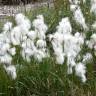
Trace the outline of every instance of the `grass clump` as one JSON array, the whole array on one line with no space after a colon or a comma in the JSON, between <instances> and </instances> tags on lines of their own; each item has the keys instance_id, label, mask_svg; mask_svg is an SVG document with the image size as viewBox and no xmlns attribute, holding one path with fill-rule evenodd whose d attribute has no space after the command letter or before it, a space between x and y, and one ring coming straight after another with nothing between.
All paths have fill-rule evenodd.
<instances>
[{"instance_id":1,"label":"grass clump","mask_svg":"<svg viewBox=\"0 0 96 96\"><path fill-rule=\"evenodd\" d=\"M93 52L93 51L88 48L86 47L88 46L83 46L82 50L80 53L81 57L84 53L89 52L93 53L93 57L92 61L91 61L86 64L87 66L87 70L86 74L87 78L87 82L83 83L81 81L75 74L75 72L74 71L72 75L68 75L67 72L67 61L66 59L63 65L58 65L55 60L54 55L48 58L43 60L42 62L37 62L39 61L35 60L32 58L30 63L29 63L22 58L19 53L19 49L18 47L17 53L14 58L13 63L16 64L17 72L17 76L16 80L12 80L6 73L6 72L2 66L1 64L0 69L0 95L3 96L96 96L96 70L94 66L95 66L96 57ZM56 26L57 26L59 21L64 17L69 17L72 25L73 31L73 35L78 29L78 31L83 33L84 31L80 26L76 24L76 23L73 19L72 13L71 13L69 4L68 0L58 0L54 1L54 8L49 9L47 8L42 8L32 11L24 13L29 17L29 18L32 22L38 14L43 14L46 24L48 24L48 32L45 34L54 33L56 30ZM81 5L81 7L85 17L87 23L90 25L93 23L95 16L89 13L89 3L86 3L86 5L84 4L86 6ZM90 40L89 39L91 35L94 31L89 26L90 30L86 33L87 35L86 39ZM51 49L51 45L48 40L49 45L49 49Z\"/></svg>"}]
</instances>

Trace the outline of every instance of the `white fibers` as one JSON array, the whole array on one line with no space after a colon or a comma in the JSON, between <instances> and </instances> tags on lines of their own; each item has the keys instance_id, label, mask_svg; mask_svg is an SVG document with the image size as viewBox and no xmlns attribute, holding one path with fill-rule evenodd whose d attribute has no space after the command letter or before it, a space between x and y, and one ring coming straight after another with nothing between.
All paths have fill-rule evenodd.
<instances>
[{"instance_id":1,"label":"white fibers","mask_svg":"<svg viewBox=\"0 0 96 96\"><path fill-rule=\"evenodd\" d=\"M88 47L92 49L93 47L95 50L96 46L96 34L95 33L93 34L92 35L89 41L87 41L87 43Z\"/></svg>"},{"instance_id":2,"label":"white fibers","mask_svg":"<svg viewBox=\"0 0 96 96\"><path fill-rule=\"evenodd\" d=\"M16 69L15 66L11 65L7 67L6 66L4 67L8 75L9 75L13 78L11 79L16 79L17 75L16 73Z\"/></svg>"},{"instance_id":3,"label":"white fibers","mask_svg":"<svg viewBox=\"0 0 96 96\"><path fill-rule=\"evenodd\" d=\"M95 14L96 16L96 0L90 0L91 4L91 7L90 12Z\"/></svg>"},{"instance_id":4,"label":"white fibers","mask_svg":"<svg viewBox=\"0 0 96 96\"><path fill-rule=\"evenodd\" d=\"M96 34L94 32L91 36L90 40L88 41L86 41L86 43L90 49L94 49L94 53L96 56Z\"/></svg>"},{"instance_id":5,"label":"white fibers","mask_svg":"<svg viewBox=\"0 0 96 96\"><path fill-rule=\"evenodd\" d=\"M78 25L79 24L82 28L83 27L84 30L88 30L88 26L86 24L85 19L82 12L80 7L78 6L80 5L70 5L70 9L73 13L74 19Z\"/></svg>"},{"instance_id":6,"label":"white fibers","mask_svg":"<svg viewBox=\"0 0 96 96\"><path fill-rule=\"evenodd\" d=\"M72 4L79 5L81 3L86 3L86 0L69 0L69 3Z\"/></svg>"},{"instance_id":7,"label":"white fibers","mask_svg":"<svg viewBox=\"0 0 96 96\"><path fill-rule=\"evenodd\" d=\"M48 58L49 56L51 57L49 52L46 40L47 40L47 37L49 37L49 43L51 43L54 52L54 56L57 64L61 64L61 65L65 63L65 58L66 60L68 70L67 70L69 75L73 73L73 69L75 68L76 75L80 77L82 79L82 83L86 81L86 75L85 77L86 70L85 63L92 58L92 55L89 53L83 54L83 60L80 62L79 63L76 61L80 52L81 52L84 42L85 38L85 34L83 35L82 33L76 32L73 35L72 32L73 31L72 28L71 23L68 17L62 18L61 22L59 22L59 24L56 28L56 32L52 34L46 35L48 28L49 27L45 24L43 15L38 15L34 21L33 19L32 25L29 19L27 17L20 13L15 16L15 20L17 25L13 27L11 22L7 22L4 26L3 28L3 32L0 33L0 63L2 63L8 75L9 75L13 78L11 79L16 79L17 75L16 72L16 68L13 64L12 66L14 56L16 56L18 45L20 48L20 54L24 60L28 61L26 62L31 62L32 57L40 62L42 62L44 58ZM79 24L85 29L83 30L88 30L88 28L85 22L85 19L81 10L79 6L80 0L70 0L70 8L73 13L75 21ZM90 37L92 38L87 42L88 47L92 49L93 47L96 51L96 34L94 34ZM32 27L33 29L30 28Z\"/></svg>"},{"instance_id":8,"label":"white fibers","mask_svg":"<svg viewBox=\"0 0 96 96\"><path fill-rule=\"evenodd\" d=\"M89 62L92 58L92 54L90 53L86 53L83 57L83 58L82 62L85 63Z\"/></svg>"},{"instance_id":9,"label":"white fibers","mask_svg":"<svg viewBox=\"0 0 96 96\"><path fill-rule=\"evenodd\" d=\"M92 28L96 30L96 21L92 24Z\"/></svg>"},{"instance_id":10,"label":"white fibers","mask_svg":"<svg viewBox=\"0 0 96 96\"><path fill-rule=\"evenodd\" d=\"M25 33L27 34L20 34L21 37L20 38L22 37L22 40L18 39L23 43L21 45L22 49L21 53L23 58L24 59L28 61L29 63L31 59L31 57L33 57L39 61L41 62L43 58L47 57L48 53L48 50L46 53L47 47L46 49L47 44L46 46L46 42L45 38L46 40L46 35L45 35L47 31L47 29L48 29L46 24L44 23L44 19L42 15L38 15L37 17L33 22L33 24L34 30L30 30L30 32L28 28L28 32Z\"/></svg>"},{"instance_id":11,"label":"white fibers","mask_svg":"<svg viewBox=\"0 0 96 96\"><path fill-rule=\"evenodd\" d=\"M57 26L57 31L60 33L64 34L68 34L72 32L72 28L68 17L66 17L62 19L60 23L59 21L59 26Z\"/></svg>"},{"instance_id":12,"label":"white fibers","mask_svg":"<svg viewBox=\"0 0 96 96\"><path fill-rule=\"evenodd\" d=\"M46 33L48 28L47 29L47 25L44 23L44 19L42 15L38 15L37 17L38 18L33 21L33 25L35 29L35 31L39 39L45 39L46 38L45 33Z\"/></svg>"},{"instance_id":13,"label":"white fibers","mask_svg":"<svg viewBox=\"0 0 96 96\"><path fill-rule=\"evenodd\" d=\"M11 30L12 28L12 23L10 22L8 22L4 24L3 31L6 32Z\"/></svg>"},{"instance_id":14,"label":"white fibers","mask_svg":"<svg viewBox=\"0 0 96 96\"><path fill-rule=\"evenodd\" d=\"M86 78L85 74L86 72L86 68L84 64L82 63L78 63L75 67L76 75L80 77L81 77L82 82L86 82Z\"/></svg>"},{"instance_id":15,"label":"white fibers","mask_svg":"<svg viewBox=\"0 0 96 96\"><path fill-rule=\"evenodd\" d=\"M68 17L64 17L66 18L63 18L57 27L57 31L53 34L50 34L49 37L49 41L50 39L54 52L55 57L56 55L56 60L58 64L63 64L64 62L65 57L67 57L67 58L68 74L72 74L72 69L75 65L76 67L76 57L79 53L80 52L82 47L81 47L84 43L84 36L78 32L77 32L73 35L71 34L72 30L72 28Z\"/></svg>"}]
</instances>

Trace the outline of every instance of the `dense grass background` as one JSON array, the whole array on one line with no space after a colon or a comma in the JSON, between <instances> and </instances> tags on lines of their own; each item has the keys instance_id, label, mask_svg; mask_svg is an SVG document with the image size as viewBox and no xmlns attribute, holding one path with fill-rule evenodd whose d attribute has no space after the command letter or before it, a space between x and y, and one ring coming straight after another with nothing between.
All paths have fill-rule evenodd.
<instances>
[{"instance_id":1,"label":"dense grass background","mask_svg":"<svg viewBox=\"0 0 96 96\"><path fill-rule=\"evenodd\" d=\"M31 64L23 60L19 53L19 48L17 48L17 53L15 57L14 56L13 64L15 64L17 68L17 76L18 76L16 80L12 80L6 73L1 64L0 67L0 96L96 96L96 57L93 53L93 51L89 49L84 45L84 46L81 53L80 51L80 55L82 55L87 52L90 51L93 55L93 60L87 63L87 71L86 75L87 77L87 81L86 83L82 83L80 79L73 73L72 75L67 75L67 66L66 62L62 65L60 65L56 64L53 54L50 58L45 59L40 63L32 58ZM48 24L49 29L47 33L47 34L55 32L56 28L56 27L61 19L62 18L68 16L70 19L72 26L73 30L73 34L77 31L81 32L85 32L84 31L81 27L76 24L72 17L72 13L70 11L69 4L68 0L56 0L54 3L54 8L49 9L45 7L37 9L33 11L27 12L25 13L29 18L32 21L38 14L42 14L44 15L46 24ZM90 12L90 0L88 0L86 4L81 4L81 7L84 15L86 19L87 24L89 24L89 28L90 30L85 34L87 34L87 38L85 39L89 39L92 33L95 33L95 30L92 30L90 26L96 19L96 17L92 14ZM14 24L15 24L14 20L10 18L10 21L14 22ZM50 46L50 43L48 43L48 46ZM49 47L50 49L52 48L50 47Z\"/></svg>"}]
</instances>

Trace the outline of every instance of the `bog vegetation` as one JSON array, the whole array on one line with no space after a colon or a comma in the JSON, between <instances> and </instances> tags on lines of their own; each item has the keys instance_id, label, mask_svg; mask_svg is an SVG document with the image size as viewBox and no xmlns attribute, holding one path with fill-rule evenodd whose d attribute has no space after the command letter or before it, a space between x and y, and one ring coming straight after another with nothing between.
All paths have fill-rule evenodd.
<instances>
[{"instance_id":1,"label":"bog vegetation","mask_svg":"<svg viewBox=\"0 0 96 96\"><path fill-rule=\"evenodd\" d=\"M95 34L96 28L96 20L95 22L96 14L96 1L94 0L81 0L83 1L75 0L57 0L55 1L54 2L54 8L49 9L47 8L40 8L31 12L26 12L25 15L21 13L18 14L12 19L8 22L5 23L0 34L0 64L1 62L0 69L0 92L1 96L96 96L96 62L96 32Z\"/></svg>"}]
</instances>

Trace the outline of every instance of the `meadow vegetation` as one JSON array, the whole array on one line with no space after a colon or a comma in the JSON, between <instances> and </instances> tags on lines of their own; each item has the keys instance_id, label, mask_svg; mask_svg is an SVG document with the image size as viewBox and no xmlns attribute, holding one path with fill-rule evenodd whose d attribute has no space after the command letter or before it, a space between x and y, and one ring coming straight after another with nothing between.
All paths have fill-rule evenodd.
<instances>
[{"instance_id":1,"label":"meadow vegetation","mask_svg":"<svg viewBox=\"0 0 96 96\"><path fill-rule=\"evenodd\" d=\"M70 11L70 4L68 0L54 0L54 7L52 8L48 8L44 7L33 10L35 11L30 11L23 13L27 17L28 17L32 24L37 15L42 14L44 18L44 21L48 28L45 35L53 34L57 31L56 27L59 26L59 25L62 20L62 18L64 18L68 17L70 21L70 23L72 27L72 31L71 35L74 37L76 32L84 33L85 35L83 44L80 43L82 47L79 48L81 48L79 54L79 56L75 56L79 58L80 55L80 59L76 59L76 62L82 62L83 58L83 57L86 53L90 53L92 56L92 58L86 58L91 60L88 60L85 65L86 67L85 71L83 71L85 76L86 76L86 80L83 82L80 76L76 76L74 67L71 69L73 70L72 74L68 74L67 57L66 55L64 62L62 64L58 64L58 62L56 60L54 53L55 53L54 48L50 42L49 38L46 38L47 47L49 51L50 55L48 58L43 58L41 62L38 61L40 60L35 59L32 57L30 61L31 62L29 62L23 58L21 54L20 55L21 46L16 45L16 54L11 58L13 58L12 63L16 68L16 73L17 75L15 79L12 79L12 77L8 75L5 69L4 68L3 64L0 65L0 96L96 96L96 56L95 52L96 50L92 47L91 49L90 47L91 45L89 44L90 42L93 44L93 40L94 41L96 45L96 43L94 39L95 37L93 36L92 42L90 40L92 34L95 34L96 29L94 29L94 25L92 28L92 25L96 19L96 15L90 12L91 5L91 1L90 0L86 0L86 3L83 3L83 0L82 1L79 5L81 9L85 19L86 23L88 27L88 30L83 26L79 24L74 20L72 11ZM9 18L9 21L13 23L13 26L16 26L16 22L14 18ZM34 30L34 28L32 25L30 29ZM4 30L2 29L4 28L0 27L1 32ZM87 46L86 41L89 41L88 45ZM0 24L1 26L3 25L1 24ZM37 37L36 41L38 39ZM68 36L70 35L65 35ZM85 72L86 70L86 74Z\"/></svg>"}]
</instances>

